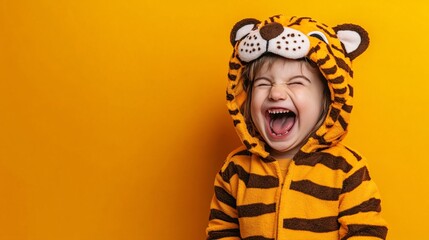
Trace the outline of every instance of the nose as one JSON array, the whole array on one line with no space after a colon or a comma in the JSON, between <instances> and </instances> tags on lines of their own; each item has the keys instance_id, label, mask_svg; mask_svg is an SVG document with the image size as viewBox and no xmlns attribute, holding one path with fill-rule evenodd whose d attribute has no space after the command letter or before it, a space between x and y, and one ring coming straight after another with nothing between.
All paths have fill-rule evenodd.
<instances>
[{"instance_id":1,"label":"nose","mask_svg":"<svg viewBox=\"0 0 429 240\"><path fill-rule=\"evenodd\" d=\"M288 97L287 90L286 92L286 87L281 85L273 85L270 90L269 95L269 99L273 101L275 101L286 100Z\"/></svg>"},{"instance_id":2,"label":"nose","mask_svg":"<svg viewBox=\"0 0 429 240\"><path fill-rule=\"evenodd\" d=\"M260 29L260 33L262 38L268 41L278 36L284 31L284 27L279 23L273 22L274 23L270 23L264 26Z\"/></svg>"}]
</instances>

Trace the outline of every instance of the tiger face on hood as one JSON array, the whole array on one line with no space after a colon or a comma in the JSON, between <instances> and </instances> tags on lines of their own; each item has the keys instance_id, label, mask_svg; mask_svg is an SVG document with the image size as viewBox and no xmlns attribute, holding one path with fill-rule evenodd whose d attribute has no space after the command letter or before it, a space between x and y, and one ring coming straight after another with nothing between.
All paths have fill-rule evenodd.
<instances>
[{"instance_id":1,"label":"tiger face on hood","mask_svg":"<svg viewBox=\"0 0 429 240\"><path fill-rule=\"evenodd\" d=\"M247 18L236 23L231 32L230 39L234 49L229 65L227 96L227 106L237 132L240 138L249 151L259 155L264 158L271 158L262 140L250 131L241 108L248 96L245 90L242 75L244 66L266 54L274 54L289 59L300 59L305 58L315 64L326 80L330 93L331 100L327 115L323 123L309 138L300 151L308 153L334 145L343 139L346 135L352 109L353 88L351 84L353 76L351 62L366 50L369 44L368 34L362 27L352 24L342 24L332 28L307 17L288 17L277 15L263 21Z\"/></svg>"}]
</instances>

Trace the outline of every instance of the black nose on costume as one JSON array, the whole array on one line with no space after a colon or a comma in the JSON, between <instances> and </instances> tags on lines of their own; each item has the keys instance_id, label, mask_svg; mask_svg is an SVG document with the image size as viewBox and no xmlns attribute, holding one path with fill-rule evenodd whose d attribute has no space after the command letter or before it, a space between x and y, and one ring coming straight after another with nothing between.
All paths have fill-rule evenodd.
<instances>
[{"instance_id":1,"label":"black nose on costume","mask_svg":"<svg viewBox=\"0 0 429 240\"><path fill-rule=\"evenodd\" d=\"M273 22L274 23L270 23L264 26L260 29L260 33L263 39L267 40L268 41L280 35L284 30L283 26L279 23Z\"/></svg>"}]
</instances>

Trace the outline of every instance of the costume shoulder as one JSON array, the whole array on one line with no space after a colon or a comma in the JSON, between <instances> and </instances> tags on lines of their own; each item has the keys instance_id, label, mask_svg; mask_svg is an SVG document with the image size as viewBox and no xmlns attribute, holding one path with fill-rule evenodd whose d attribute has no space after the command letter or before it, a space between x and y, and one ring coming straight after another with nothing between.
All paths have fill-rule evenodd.
<instances>
[{"instance_id":1,"label":"costume shoulder","mask_svg":"<svg viewBox=\"0 0 429 240\"><path fill-rule=\"evenodd\" d=\"M243 165L243 163L250 162L253 154L244 146L240 146L229 153L222 167L221 171L224 171L231 163Z\"/></svg>"},{"instance_id":2,"label":"costume shoulder","mask_svg":"<svg viewBox=\"0 0 429 240\"><path fill-rule=\"evenodd\" d=\"M362 163L366 162L366 161L365 157L358 152L358 151L340 143L335 146L336 147L329 148L329 152L333 155L340 156L342 157L352 166L360 165L361 161Z\"/></svg>"},{"instance_id":3,"label":"costume shoulder","mask_svg":"<svg viewBox=\"0 0 429 240\"><path fill-rule=\"evenodd\" d=\"M333 147L329 149L329 150L332 155L338 156L346 161L347 163L350 167L349 171L346 171L346 177L354 174L358 171L361 171L363 175L364 174L368 174L367 164L367 160L365 156L364 157L361 153L354 149L341 143L340 143Z\"/></svg>"}]
</instances>

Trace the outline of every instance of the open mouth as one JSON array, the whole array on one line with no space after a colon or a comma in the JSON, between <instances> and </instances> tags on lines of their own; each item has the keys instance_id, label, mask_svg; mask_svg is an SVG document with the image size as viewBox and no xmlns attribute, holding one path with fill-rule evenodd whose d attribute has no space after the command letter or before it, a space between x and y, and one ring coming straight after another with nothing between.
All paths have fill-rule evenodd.
<instances>
[{"instance_id":1,"label":"open mouth","mask_svg":"<svg viewBox=\"0 0 429 240\"><path fill-rule=\"evenodd\" d=\"M269 109L267 112L267 118L269 126L271 133L275 136L283 136L289 133L290 129L291 130L295 123L296 115L295 113L287 109Z\"/></svg>"}]
</instances>

